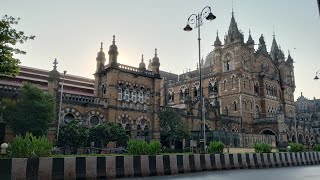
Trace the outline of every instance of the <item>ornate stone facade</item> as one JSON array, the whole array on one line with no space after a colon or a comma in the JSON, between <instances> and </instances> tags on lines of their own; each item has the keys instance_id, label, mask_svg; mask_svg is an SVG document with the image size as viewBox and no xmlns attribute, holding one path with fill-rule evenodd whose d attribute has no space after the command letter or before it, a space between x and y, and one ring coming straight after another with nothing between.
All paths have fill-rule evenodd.
<instances>
[{"instance_id":1,"label":"ornate stone facade","mask_svg":"<svg viewBox=\"0 0 320 180\"><path fill-rule=\"evenodd\" d=\"M0 76L0 98L10 98L15 99L24 81L36 84L42 89L56 96L59 103L61 86L64 78L64 88L62 98L62 110L59 116L63 125L75 119L81 120L82 124L89 127L107 121L116 123L126 129L131 138L160 139L159 111L165 106L170 106L180 113L191 131L197 132L201 130L199 94L200 94L198 69L181 74L175 74L159 70L160 62L156 48L154 58L145 66L143 54L138 68L118 63L118 49L114 37L108 51L108 62L102 44L96 58L96 70L94 74L94 79L90 79L71 75L63 75L57 71L57 62L55 61L53 71L48 71L25 67L21 67L20 75L15 78ZM244 42L244 34L239 30L233 14L232 15L229 29L224 38L224 43L221 42L217 32L214 48L200 65L202 71L204 102L204 112L207 130L221 130L233 132L241 132L251 134L269 134L276 135L279 141L291 141L295 138L294 117L295 109L294 98L295 84L293 60L289 53L286 59L283 52L273 36L271 49L268 53L263 34L259 39L258 49L254 48L255 43L249 31L248 41ZM306 136L315 141L319 136L315 129L310 126L301 125L299 120L299 133L307 143ZM56 121L50 129L49 135L53 141L58 121ZM8 128L5 141L9 141L12 137L12 132Z\"/></svg>"}]
</instances>

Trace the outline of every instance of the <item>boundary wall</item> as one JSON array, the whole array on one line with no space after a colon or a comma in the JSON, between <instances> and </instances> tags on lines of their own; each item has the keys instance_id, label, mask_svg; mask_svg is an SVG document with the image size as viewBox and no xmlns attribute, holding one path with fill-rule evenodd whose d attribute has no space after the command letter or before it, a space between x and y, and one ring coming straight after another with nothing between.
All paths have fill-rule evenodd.
<instances>
[{"instance_id":1,"label":"boundary wall","mask_svg":"<svg viewBox=\"0 0 320 180\"><path fill-rule=\"evenodd\" d=\"M22 158L0 159L0 180L13 179L65 179L88 178L99 178L104 179L109 178L134 177L170 175L187 173L192 172L217 170L240 169L267 168L271 168L292 166L313 165L320 164L320 152L300 152L298 153L285 152L281 153L253 153L231 154L204 154L162 155L118 156L94 157L96 156L80 157L50 158Z\"/></svg>"}]
</instances>

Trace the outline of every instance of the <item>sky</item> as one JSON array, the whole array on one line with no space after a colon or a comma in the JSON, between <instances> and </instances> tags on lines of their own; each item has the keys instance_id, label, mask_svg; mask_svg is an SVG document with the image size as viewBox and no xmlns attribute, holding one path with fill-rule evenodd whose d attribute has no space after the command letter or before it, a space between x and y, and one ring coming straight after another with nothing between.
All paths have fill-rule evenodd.
<instances>
[{"instance_id":1,"label":"sky","mask_svg":"<svg viewBox=\"0 0 320 180\"><path fill-rule=\"evenodd\" d=\"M15 28L23 31L28 35L35 35L37 39L18 46L23 50L27 51L27 55L17 56L21 61L21 65L44 69L51 70L53 61L57 57L59 72L66 70L70 74L92 78L96 65L96 55L100 48L100 43L104 42L104 50L106 54L112 42L112 36L115 35L119 53L118 59L119 63L138 67L143 53L146 64L154 55L154 49L157 48L160 61L160 70L169 71L176 73L182 73L188 69L195 69L198 61L198 50L197 31L185 32L183 30L190 15L199 12L206 6L211 6L213 14L218 18L212 21L205 21L201 29L201 54L204 58L212 50L217 30L221 40L227 31L230 23L232 6L239 29L243 31L246 41L248 37L249 28L256 43L261 34L263 34L269 51L271 47L273 31L277 41L287 58L289 49L294 62L296 86L295 99L299 98L301 91L308 99L320 98L320 80L316 81L313 79L317 70L320 70L320 17L316 0L232 0L210 0L100 0L30 0L26 1L16 0L0 0L0 16L8 15L21 18L19 25Z\"/></svg>"}]
</instances>

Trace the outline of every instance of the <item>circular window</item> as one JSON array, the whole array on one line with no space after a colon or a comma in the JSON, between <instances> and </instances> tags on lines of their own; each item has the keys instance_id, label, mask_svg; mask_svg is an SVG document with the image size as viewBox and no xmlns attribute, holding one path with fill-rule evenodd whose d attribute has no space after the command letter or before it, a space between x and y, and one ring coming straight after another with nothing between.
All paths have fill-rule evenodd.
<instances>
[{"instance_id":1,"label":"circular window","mask_svg":"<svg viewBox=\"0 0 320 180\"><path fill-rule=\"evenodd\" d=\"M92 116L90 119L90 125L94 126L98 124L99 124L99 118L96 116Z\"/></svg>"},{"instance_id":2,"label":"circular window","mask_svg":"<svg viewBox=\"0 0 320 180\"><path fill-rule=\"evenodd\" d=\"M74 115L70 114L68 114L64 116L64 123L68 124L74 120L74 118L75 120Z\"/></svg>"}]
</instances>

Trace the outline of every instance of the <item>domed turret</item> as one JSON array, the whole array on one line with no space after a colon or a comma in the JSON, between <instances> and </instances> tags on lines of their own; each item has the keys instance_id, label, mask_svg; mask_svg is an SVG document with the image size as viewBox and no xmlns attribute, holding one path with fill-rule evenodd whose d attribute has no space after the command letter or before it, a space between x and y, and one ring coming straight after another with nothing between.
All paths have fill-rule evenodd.
<instances>
[{"instance_id":1,"label":"domed turret","mask_svg":"<svg viewBox=\"0 0 320 180\"><path fill-rule=\"evenodd\" d=\"M155 57L153 57L151 65L152 67L152 71L157 74L159 74L159 69L160 65L159 58L157 56L157 49L155 49Z\"/></svg>"},{"instance_id":2,"label":"domed turret","mask_svg":"<svg viewBox=\"0 0 320 180\"><path fill-rule=\"evenodd\" d=\"M96 70L97 72L104 68L105 62L106 61L105 54L103 51L103 44L101 41L101 45L100 50L97 54L96 60L97 62Z\"/></svg>"},{"instance_id":3,"label":"domed turret","mask_svg":"<svg viewBox=\"0 0 320 180\"><path fill-rule=\"evenodd\" d=\"M113 38L112 45L110 45L108 53L109 55L109 65L113 66L117 66L117 62L118 50L117 46L115 44L115 36L113 36Z\"/></svg>"},{"instance_id":4,"label":"domed turret","mask_svg":"<svg viewBox=\"0 0 320 180\"><path fill-rule=\"evenodd\" d=\"M60 79L60 74L57 70L57 63L58 65L57 59L55 59L53 64L55 65L53 67L55 68L53 70L49 72L49 76L47 77L49 77L49 81L58 80Z\"/></svg>"},{"instance_id":5,"label":"domed turret","mask_svg":"<svg viewBox=\"0 0 320 180\"><path fill-rule=\"evenodd\" d=\"M139 65L139 69L142 70L146 70L146 63L145 65L143 55L142 53L142 58L140 64Z\"/></svg>"}]
</instances>

